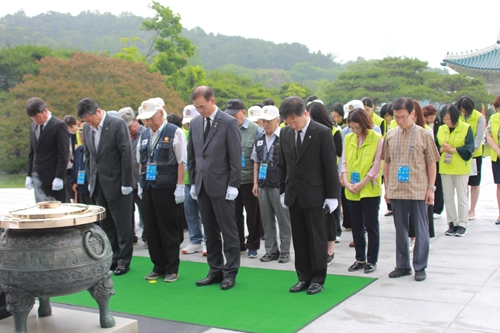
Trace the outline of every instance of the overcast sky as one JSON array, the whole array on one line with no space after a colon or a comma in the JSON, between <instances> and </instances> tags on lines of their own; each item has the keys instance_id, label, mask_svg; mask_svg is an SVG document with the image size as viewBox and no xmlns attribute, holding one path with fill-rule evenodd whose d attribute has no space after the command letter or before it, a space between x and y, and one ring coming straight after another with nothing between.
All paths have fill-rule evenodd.
<instances>
[{"instance_id":1,"label":"overcast sky","mask_svg":"<svg viewBox=\"0 0 500 333\"><path fill-rule=\"evenodd\" d=\"M180 15L183 27L190 29L198 26L208 33L264 39L277 43L289 43L296 42L307 45L311 51L336 54L341 61L354 60L359 56L368 59L380 59L387 56L405 56L427 61L434 67L439 67L447 52L459 53L488 47L496 43L500 30L500 0L477 0L472 2L441 0L402 1L390 0L369 0L347 1L309 0L305 1L257 0L244 1L232 0L178 0L174 1L158 0L162 5L167 6ZM94 10L116 14L127 12L144 17L151 17L155 14L149 7L150 1L144 0L127 1L105 0L66 1L62 0L18 0L14 1L4 1L0 7L0 17L15 13L22 8L29 17L50 11L77 14L85 10Z\"/></svg>"}]
</instances>

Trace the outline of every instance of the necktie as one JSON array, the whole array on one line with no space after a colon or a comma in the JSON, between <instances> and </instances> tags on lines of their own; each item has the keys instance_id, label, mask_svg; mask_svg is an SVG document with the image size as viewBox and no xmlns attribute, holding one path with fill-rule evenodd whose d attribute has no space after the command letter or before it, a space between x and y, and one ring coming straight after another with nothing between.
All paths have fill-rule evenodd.
<instances>
[{"instance_id":1,"label":"necktie","mask_svg":"<svg viewBox=\"0 0 500 333\"><path fill-rule=\"evenodd\" d=\"M210 118L208 116L206 119L206 125L204 133L204 140L206 141L207 138L210 131L211 126L210 122Z\"/></svg>"},{"instance_id":2,"label":"necktie","mask_svg":"<svg viewBox=\"0 0 500 333\"><path fill-rule=\"evenodd\" d=\"M44 125L39 125L38 127L38 131L37 140L38 140L42 132Z\"/></svg>"},{"instance_id":3,"label":"necktie","mask_svg":"<svg viewBox=\"0 0 500 333\"><path fill-rule=\"evenodd\" d=\"M296 144L296 148L297 156L301 148L302 142L301 136L302 130L298 131L297 134Z\"/></svg>"}]
</instances>

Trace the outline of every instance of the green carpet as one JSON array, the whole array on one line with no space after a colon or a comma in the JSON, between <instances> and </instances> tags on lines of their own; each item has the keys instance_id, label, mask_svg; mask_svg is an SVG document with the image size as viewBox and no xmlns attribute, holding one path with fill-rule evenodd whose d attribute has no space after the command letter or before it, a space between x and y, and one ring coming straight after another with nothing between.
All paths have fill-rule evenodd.
<instances>
[{"instance_id":1,"label":"green carpet","mask_svg":"<svg viewBox=\"0 0 500 333\"><path fill-rule=\"evenodd\" d=\"M112 311L195 324L241 331L265 333L284 333L295 332L369 284L376 279L335 275L328 275L324 291L316 295L308 295L304 292L293 294L287 290L298 280L295 271L288 271L241 267L233 290L222 291L219 284L203 287L195 287L195 281L205 277L208 271L208 264L182 261L180 266L179 279L173 283L166 283L160 278L154 285L145 280L144 276L151 271L152 265L148 257L134 257L131 271L126 275L113 277L115 294L110 301L110 307ZM97 304L87 291L72 295L53 298L54 302L97 308Z\"/></svg>"}]
</instances>

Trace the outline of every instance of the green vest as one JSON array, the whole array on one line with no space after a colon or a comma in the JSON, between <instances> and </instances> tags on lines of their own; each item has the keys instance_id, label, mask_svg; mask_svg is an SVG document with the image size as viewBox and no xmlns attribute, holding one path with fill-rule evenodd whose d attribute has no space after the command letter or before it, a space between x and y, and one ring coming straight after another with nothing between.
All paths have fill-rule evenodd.
<instances>
[{"instance_id":1,"label":"green vest","mask_svg":"<svg viewBox=\"0 0 500 333\"><path fill-rule=\"evenodd\" d=\"M189 185L190 184L189 181L188 164L187 159L187 150L186 152L186 167L184 183L185 185ZM189 135L189 130L187 130L183 127L181 127L181 128L184 133L186 138L186 142L188 141Z\"/></svg>"},{"instance_id":2,"label":"green vest","mask_svg":"<svg viewBox=\"0 0 500 333\"><path fill-rule=\"evenodd\" d=\"M465 144L468 129L470 125L460 120L459 120L453 132L451 134L450 129L446 124L441 125L438 130L437 137L437 141L440 147L447 142L452 148L463 147ZM451 163L444 163L446 153L442 152L439 163L439 174L458 175L470 175L471 164L470 161L464 161L458 153L452 153Z\"/></svg>"},{"instance_id":3,"label":"green vest","mask_svg":"<svg viewBox=\"0 0 500 333\"><path fill-rule=\"evenodd\" d=\"M358 136L354 133L346 134L344 141L346 153L345 157L346 161L348 181L351 179L351 172L360 172L360 181L362 181L373 165L378 146L378 143L382 136L371 129L362 145L358 149ZM359 192L355 194L346 189L345 190L346 199L353 201L359 201L363 198L382 196L382 166L378 177L376 180L377 185L373 180L369 183Z\"/></svg>"},{"instance_id":4,"label":"green vest","mask_svg":"<svg viewBox=\"0 0 500 333\"><path fill-rule=\"evenodd\" d=\"M460 119L468 124L472 127L472 130L475 138L476 134L479 120L482 116L482 115L479 111L475 110L473 110L468 120L466 122L464 116L461 112ZM473 155L473 157L477 157L482 156L483 145L481 140L481 144Z\"/></svg>"},{"instance_id":5,"label":"green vest","mask_svg":"<svg viewBox=\"0 0 500 333\"><path fill-rule=\"evenodd\" d=\"M383 129L382 127L382 123L386 122L385 121L382 117L378 116L375 112L372 112L372 120L373 124L374 124L380 127L381 129L382 136L385 136L387 129L388 128Z\"/></svg>"},{"instance_id":6,"label":"green vest","mask_svg":"<svg viewBox=\"0 0 500 333\"><path fill-rule=\"evenodd\" d=\"M498 136L499 131L500 127L500 114L496 113L490 117L490 126L491 134L497 146L499 145ZM498 158L497 154L493 148L490 149L491 161L496 162Z\"/></svg>"}]
</instances>

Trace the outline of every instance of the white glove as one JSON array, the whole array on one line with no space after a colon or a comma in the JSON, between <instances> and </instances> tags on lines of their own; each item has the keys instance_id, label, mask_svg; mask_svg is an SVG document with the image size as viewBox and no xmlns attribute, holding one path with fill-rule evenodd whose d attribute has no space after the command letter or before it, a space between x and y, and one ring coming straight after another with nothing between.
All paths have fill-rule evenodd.
<instances>
[{"instance_id":1,"label":"white glove","mask_svg":"<svg viewBox=\"0 0 500 333\"><path fill-rule=\"evenodd\" d=\"M323 207L324 208L328 205L330 213L331 214L338 206L338 200L336 199L325 199L325 201Z\"/></svg>"},{"instance_id":2,"label":"white glove","mask_svg":"<svg viewBox=\"0 0 500 333\"><path fill-rule=\"evenodd\" d=\"M192 186L191 184L190 191L190 195L193 200L197 201L196 188L194 184Z\"/></svg>"},{"instance_id":3,"label":"white glove","mask_svg":"<svg viewBox=\"0 0 500 333\"><path fill-rule=\"evenodd\" d=\"M235 200L238 195L238 189L234 187L228 186L226 194L226 200L231 201Z\"/></svg>"},{"instance_id":4,"label":"white glove","mask_svg":"<svg viewBox=\"0 0 500 333\"><path fill-rule=\"evenodd\" d=\"M138 194L139 198L142 199L142 196L143 190L140 184L140 183L137 184Z\"/></svg>"},{"instance_id":5,"label":"white glove","mask_svg":"<svg viewBox=\"0 0 500 333\"><path fill-rule=\"evenodd\" d=\"M282 206L284 209L288 209L288 206L286 206L285 201L285 193L284 193L280 195L280 202Z\"/></svg>"},{"instance_id":6,"label":"white glove","mask_svg":"<svg viewBox=\"0 0 500 333\"><path fill-rule=\"evenodd\" d=\"M176 184L176 188L174 192L175 200L177 205L178 204L183 203L185 199L185 185L181 184Z\"/></svg>"},{"instance_id":7,"label":"white glove","mask_svg":"<svg viewBox=\"0 0 500 333\"><path fill-rule=\"evenodd\" d=\"M55 178L53 181L52 186L52 190L54 191L58 191L63 189L64 185L63 180L59 178Z\"/></svg>"},{"instance_id":8,"label":"white glove","mask_svg":"<svg viewBox=\"0 0 500 333\"><path fill-rule=\"evenodd\" d=\"M33 182L32 177L28 176L26 178L25 185L28 190L32 190L33 188Z\"/></svg>"},{"instance_id":9,"label":"white glove","mask_svg":"<svg viewBox=\"0 0 500 333\"><path fill-rule=\"evenodd\" d=\"M126 187L122 186L121 189L122 194L125 196L129 194L133 191L133 188L131 187Z\"/></svg>"}]
</instances>

